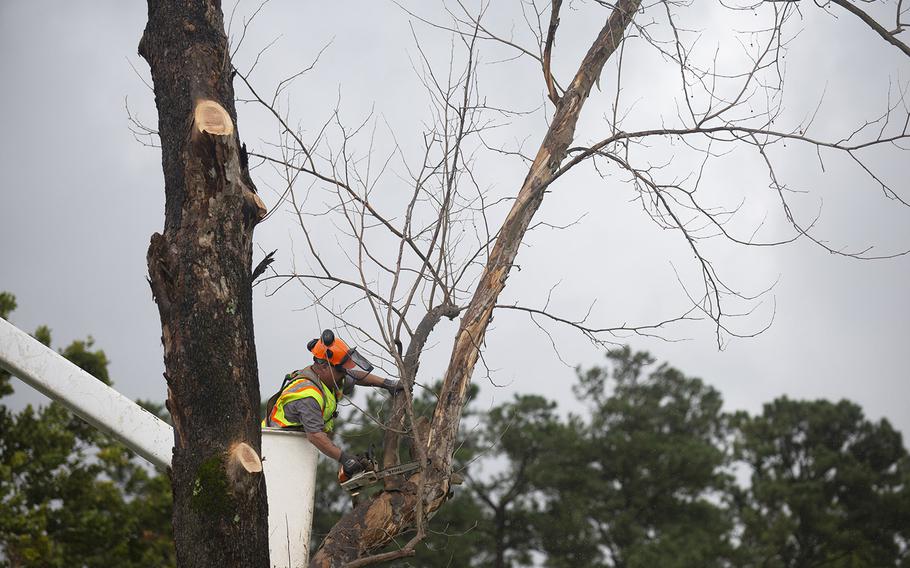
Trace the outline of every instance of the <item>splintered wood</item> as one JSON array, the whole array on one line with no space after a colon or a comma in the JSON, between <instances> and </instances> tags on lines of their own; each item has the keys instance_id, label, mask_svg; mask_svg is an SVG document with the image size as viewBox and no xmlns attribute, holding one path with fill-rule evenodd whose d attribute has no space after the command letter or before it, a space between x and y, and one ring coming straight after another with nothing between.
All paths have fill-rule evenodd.
<instances>
[{"instance_id":1,"label":"splintered wood","mask_svg":"<svg viewBox=\"0 0 910 568\"><path fill-rule=\"evenodd\" d=\"M233 123L228 113L221 105L214 101L210 100L202 100L197 102L194 113L194 119L195 125L199 132L205 132L215 135L229 135L233 133L234 128Z\"/></svg>"},{"instance_id":2,"label":"splintered wood","mask_svg":"<svg viewBox=\"0 0 910 568\"><path fill-rule=\"evenodd\" d=\"M267 213L267 209L265 205L261 199L256 193L248 190L245 194L245 198L250 201L251 205L255 208L257 217L257 221L261 221L265 217Z\"/></svg>"}]
</instances>

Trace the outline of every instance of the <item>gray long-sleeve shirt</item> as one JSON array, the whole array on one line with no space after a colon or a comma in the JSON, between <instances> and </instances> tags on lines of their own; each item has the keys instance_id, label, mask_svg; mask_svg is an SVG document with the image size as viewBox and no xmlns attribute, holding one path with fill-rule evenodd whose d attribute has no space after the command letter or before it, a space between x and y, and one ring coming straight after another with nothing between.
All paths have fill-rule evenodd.
<instances>
[{"instance_id":1,"label":"gray long-sleeve shirt","mask_svg":"<svg viewBox=\"0 0 910 568\"><path fill-rule=\"evenodd\" d=\"M309 397L295 400L284 405L284 413L288 420L295 423L299 423L304 431L308 433L323 432L325 427L322 410L315 398Z\"/></svg>"}]
</instances>

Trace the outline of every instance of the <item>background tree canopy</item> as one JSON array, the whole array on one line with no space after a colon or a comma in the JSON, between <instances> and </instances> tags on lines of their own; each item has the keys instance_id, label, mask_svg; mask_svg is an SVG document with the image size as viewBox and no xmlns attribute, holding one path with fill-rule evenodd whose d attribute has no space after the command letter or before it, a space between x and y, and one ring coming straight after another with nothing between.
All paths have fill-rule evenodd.
<instances>
[{"instance_id":1,"label":"background tree canopy","mask_svg":"<svg viewBox=\"0 0 910 568\"><path fill-rule=\"evenodd\" d=\"M13 412L0 401L0 566L19 567L139 567L176 565L170 524L171 494L167 478L154 472L131 452L73 415L61 404L54 402L39 408L28 406L19 412ZM106 384L111 384L107 371L108 360L103 350L94 348L93 339L75 341L61 351L62 355ZM16 307L15 298L8 292L0 295L0 317L7 318ZM0 395L7 396L14 392L7 373L0 372ZM51 346L51 330L43 326L33 334L42 343Z\"/></svg>"},{"instance_id":2,"label":"background tree canopy","mask_svg":"<svg viewBox=\"0 0 910 568\"><path fill-rule=\"evenodd\" d=\"M486 410L467 405L456 462L464 483L430 523L431 534L413 558L396 566L527 566L700 567L704 566L835 567L910 565L910 461L901 436L885 419L874 423L852 402L773 400L758 416L724 412L721 395L711 386L643 353L627 348L608 352L603 365L577 371L575 383L566 382L565 399L557 402L574 410L565 416L552 400L525 394ZM168 478L153 472L130 452L89 427L57 403L12 413L0 400L0 566L175 566L170 520L171 497ZM362 410L349 407L339 429L345 447L361 452L381 442L382 430L376 420L389 410L383 395L372 395ZM351 503L336 483L337 464L320 460L312 544L317 544ZM109 385L107 355L88 338L61 349L64 356ZM438 384L417 393L416 415L429 417L435 405ZM1 293L0 316L7 318L17 305L12 294ZM9 374L0 373L0 396L12 394ZM50 328L40 327L34 336L50 346ZM162 408L144 403L161 415Z\"/></svg>"}]
</instances>

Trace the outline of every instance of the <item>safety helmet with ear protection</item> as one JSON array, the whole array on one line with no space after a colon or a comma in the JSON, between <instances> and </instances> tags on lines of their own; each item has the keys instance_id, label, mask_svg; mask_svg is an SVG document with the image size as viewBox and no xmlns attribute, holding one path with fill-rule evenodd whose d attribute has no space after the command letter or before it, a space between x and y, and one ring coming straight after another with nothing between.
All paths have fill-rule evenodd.
<instances>
[{"instance_id":1,"label":"safety helmet with ear protection","mask_svg":"<svg viewBox=\"0 0 910 568\"><path fill-rule=\"evenodd\" d=\"M327 329L322 332L321 336L308 342L307 349L313 354L314 360L320 360L325 361L344 374L344 381L342 387L342 391L345 395L349 395L353 392L356 382L366 377L374 368L372 364L357 352L356 348L352 348L334 334L332 330Z\"/></svg>"}]
</instances>

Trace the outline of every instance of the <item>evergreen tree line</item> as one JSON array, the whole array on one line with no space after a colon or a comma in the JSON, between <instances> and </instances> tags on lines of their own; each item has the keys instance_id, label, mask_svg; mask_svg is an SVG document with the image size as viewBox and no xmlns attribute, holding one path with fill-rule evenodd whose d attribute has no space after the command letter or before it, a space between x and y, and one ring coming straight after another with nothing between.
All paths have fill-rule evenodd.
<instances>
[{"instance_id":1,"label":"evergreen tree line","mask_svg":"<svg viewBox=\"0 0 910 568\"><path fill-rule=\"evenodd\" d=\"M19 568L125 567L132 568L176 565L171 526L171 494L169 481L165 475L157 474L131 451L73 415L61 404L54 402L39 408L28 406L19 412L12 412L3 399L14 392L9 374L0 370L0 567ZM59 351L62 355L109 386L108 359L103 350L95 348L93 339L75 341ZM16 306L15 297L0 292L0 317L7 319ZM43 344L51 346L51 330L43 325L32 335ZM166 412L159 406L145 405L160 416Z\"/></svg>"},{"instance_id":2,"label":"evergreen tree line","mask_svg":"<svg viewBox=\"0 0 910 568\"><path fill-rule=\"evenodd\" d=\"M397 566L698 567L706 566L841 567L910 566L910 462L900 434L885 420L872 422L854 402L796 401L783 397L767 404L760 415L724 412L719 392L646 354L626 348L609 352L603 365L578 371L574 382L567 381L562 407L575 409L567 415L559 413L556 403L536 395L520 395L491 409L467 405L457 460L462 483L429 524L429 536L415 558L398 561ZM0 373L0 567L174 566L169 483L129 451L77 419L57 403L12 413L2 402L12 391L9 375ZM381 444L382 431L373 419L381 419L388 402L379 394L368 399L365 414L351 407L338 422L343 446L359 452ZM337 464L319 460L313 542L317 544L351 502L336 480ZM109 385L107 356L89 340L70 343L60 353ZM429 416L435 404L435 388L419 388L415 393L417 415ZM0 316L6 318L16 305L13 296L1 293ZM50 346L50 330L42 326L34 336ZM162 407L145 403L152 411L164 416Z\"/></svg>"},{"instance_id":3,"label":"evergreen tree line","mask_svg":"<svg viewBox=\"0 0 910 568\"><path fill-rule=\"evenodd\" d=\"M910 566L910 462L900 434L885 420L871 422L856 403L778 399L765 405L760 415L724 411L720 392L708 385L629 347L608 352L604 365L578 371L574 384L567 381L562 407L578 409L562 417L555 402L536 395L516 395L513 400L488 410L468 409L462 444L457 455L466 482L430 522L430 536L418 555L399 566L588 567L867 567ZM321 463L314 539L326 533L347 503L334 481L334 468ZM359 449L382 436L373 420L341 421L344 444ZM429 415L434 396L431 389L421 395L418 410ZM371 401L368 412L381 414L379 399Z\"/></svg>"}]
</instances>

